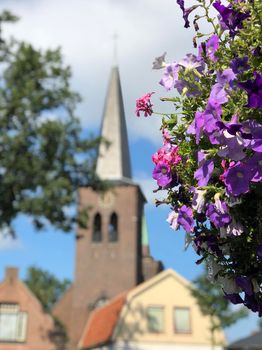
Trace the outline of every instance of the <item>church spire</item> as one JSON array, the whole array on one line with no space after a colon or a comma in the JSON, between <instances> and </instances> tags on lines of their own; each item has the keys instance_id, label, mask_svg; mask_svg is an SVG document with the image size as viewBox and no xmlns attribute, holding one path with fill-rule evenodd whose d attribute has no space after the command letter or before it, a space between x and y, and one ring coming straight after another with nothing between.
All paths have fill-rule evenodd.
<instances>
[{"instance_id":1,"label":"church spire","mask_svg":"<svg viewBox=\"0 0 262 350\"><path fill-rule=\"evenodd\" d=\"M114 66L112 69L104 108L101 132L101 137L110 142L109 148L103 141L99 146L96 168L96 172L99 177L104 180L121 180L119 181L131 180L131 170L129 152L126 126L123 102L118 67Z\"/></svg>"}]
</instances>

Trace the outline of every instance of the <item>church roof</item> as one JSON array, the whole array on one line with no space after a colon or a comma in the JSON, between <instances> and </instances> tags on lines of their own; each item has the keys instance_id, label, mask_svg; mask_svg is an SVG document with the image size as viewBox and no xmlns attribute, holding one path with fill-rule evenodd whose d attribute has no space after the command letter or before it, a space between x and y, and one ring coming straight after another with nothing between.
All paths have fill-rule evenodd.
<instances>
[{"instance_id":1,"label":"church roof","mask_svg":"<svg viewBox=\"0 0 262 350\"><path fill-rule=\"evenodd\" d=\"M96 167L96 172L99 177L104 180L109 180L129 182L131 181L131 169L129 151L124 109L121 87L119 72L118 67L112 67L105 103L101 131L101 137L110 143L109 146L104 142L100 142Z\"/></svg>"}]
</instances>

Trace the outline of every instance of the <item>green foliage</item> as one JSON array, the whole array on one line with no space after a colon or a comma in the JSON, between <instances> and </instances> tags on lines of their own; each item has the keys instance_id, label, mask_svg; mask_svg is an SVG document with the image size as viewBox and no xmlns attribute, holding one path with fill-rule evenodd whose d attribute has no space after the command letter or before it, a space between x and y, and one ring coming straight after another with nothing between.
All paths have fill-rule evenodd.
<instances>
[{"instance_id":1,"label":"green foliage","mask_svg":"<svg viewBox=\"0 0 262 350\"><path fill-rule=\"evenodd\" d=\"M223 293L221 289L221 285L216 282L211 282L208 278L208 272L206 267L204 272L193 281L195 287L191 289L192 295L196 298L202 313L205 315L210 317L211 324L210 331L212 344L215 345L216 344L215 335L216 330L225 328L230 326L237 322L238 320L247 316L248 315L247 311L243 308L233 311L230 301L225 298Z\"/></svg>"},{"instance_id":2,"label":"green foliage","mask_svg":"<svg viewBox=\"0 0 262 350\"><path fill-rule=\"evenodd\" d=\"M47 271L41 269L36 267L29 267L25 281L24 281L37 298L41 303L45 311L50 312L55 303L58 301L63 294L69 287L72 283L66 279L62 280L62 281L58 279L52 274Z\"/></svg>"},{"instance_id":3,"label":"green foliage","mask_svg":"<svg viewBox=\"0 0 262 350\"><path fill-rule=\"evenodd\" d=\"M64 231L70 231L77 220L75 214L69 215L71 206L77 204L77 189L81 186L91 186L96 189L102 189L104 185L99 181L94 172L94 163L98 138L83 136L79 121L75 115L75 108L81 97L70 88L71 71L69 66L64 65L60 49L42 51L36 49L28 43L1 39L0 50L0 158L0 229L5 229L12 233L12 223L19 213L30 215L36 228L41 229L49 224ZM18 19L8 11L4 11L0 16L0 22L13 22Z\"/></svg>"}]
</instances>

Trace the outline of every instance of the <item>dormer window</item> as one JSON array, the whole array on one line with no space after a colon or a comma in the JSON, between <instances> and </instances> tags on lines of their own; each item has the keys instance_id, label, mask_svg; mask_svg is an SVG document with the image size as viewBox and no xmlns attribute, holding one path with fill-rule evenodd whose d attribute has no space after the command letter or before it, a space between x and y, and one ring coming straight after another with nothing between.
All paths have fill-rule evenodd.
<instances>
[{"instance_id":1,"label":"dormer window","mask_svg":"<svg viewBox=\"0 0 262 350\"><path fill-rule=\"evenodd\" d=\"M2 303L0 306L0 342L23 342L26 340L27 318L27 313L19 311L19 304L14 304Z\"/></svg>"},{"instance_id":2,"label":"dormer window","mask_svg":"<svg viewBox=\"0 0 262 350\"><path fill-rule=\"evenodd\" d=\"M102 223L101 216L98 212L94 217L93 226L92 241L95 242L101 242L102 240Z\"/></svg>"},{"instance_id":3,"label":"dormer window","mask_svg":"<svg viewBox=\"0 0 262 350\"><path fill-rule=\"evenodd\" d=\"M110 221L108 227L108 236L109 242L117 242L118 240L118 218L116 213L113 213L110 218Z\"/></svg>"}]
</instances>

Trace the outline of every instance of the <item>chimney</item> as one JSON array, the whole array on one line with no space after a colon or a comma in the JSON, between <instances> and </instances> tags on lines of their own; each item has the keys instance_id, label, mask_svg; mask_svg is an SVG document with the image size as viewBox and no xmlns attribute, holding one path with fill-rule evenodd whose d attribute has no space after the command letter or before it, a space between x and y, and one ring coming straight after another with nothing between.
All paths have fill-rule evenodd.
<instances>
[{"instance_id":1,"label":"chimney","mask_svg":"<svg viewBox=\"0 0 262 350\"><path fill-rule=\"evenodd\" d=\"M18 269L13 267L7 267L5 273L5 280L7 283L12 284L18 280Z\"/></svg>"}]
</instances>

